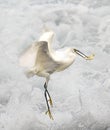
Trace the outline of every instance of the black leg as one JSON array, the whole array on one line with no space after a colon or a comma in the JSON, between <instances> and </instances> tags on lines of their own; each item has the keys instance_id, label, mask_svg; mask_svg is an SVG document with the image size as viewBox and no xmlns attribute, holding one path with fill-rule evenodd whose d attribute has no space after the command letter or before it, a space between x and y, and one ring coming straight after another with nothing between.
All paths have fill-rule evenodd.
<instances>
[{"instance_id":1,"label":"black leg","mask_svg":"<svg viewBox=\"0 0 110 130\"><path fill-rule=\"evenodd\" d=\"M52 107L53 107L53 105L51 97L47 89L47 86L45 82L44 86L45 90L47 93L49 98L49 102Z\"/></svg>"},{"instance_id":2,"label":"black leg","mask_svg":"<svg viewBox=\"0 0 110 130\"><path fill-rule=\"evenodd\" d=\"M48 110L50 109L47 97L47 94L46 89L44 93L45 97Z\"/></svg>"},{"instance_id":3,"label":"black leg","mask_svg":"<svg viewBox=\"0 0 110 130\"><path fill-rule=\"evenodd\" d=\"M52 120L53 118L51 114L49 103L47 98L47 94L49 96L50 106L52 103L51 98L49 92L48 92L46 83L44 84L45 92L44 93L45 97L48 110L48 111L45 113L50 115L49 116Z\"/></svg>"}]
</instances>

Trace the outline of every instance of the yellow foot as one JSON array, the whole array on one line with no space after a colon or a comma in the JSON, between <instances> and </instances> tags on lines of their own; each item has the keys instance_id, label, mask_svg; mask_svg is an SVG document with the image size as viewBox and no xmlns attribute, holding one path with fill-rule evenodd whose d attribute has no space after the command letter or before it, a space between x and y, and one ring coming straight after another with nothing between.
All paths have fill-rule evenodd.
<instances>
[{"instance_id":1,"label":"yellow foot","mask_svg":"<svg viewBox=\"0 0 110 130\"><path fill-rule=\"evenodd\" d=\"M93 60L95 55L93 54L85 58L87 60Z\"/></svg>"},{"instance_id":2,"label":"yellow foot","mask_svg":"<svg viewBox=\"0 0 110 130\"><path fill-rule=\"evenodd\" d=\"M51 106L52 107L53 107L53 103L51 98L48 100Z\"/></svg>"},{"instance_id":3,"label":"yellow foot","mask_svg":"<svg viewBox=\"0 0 110 130\"><path fill-rule=\"evenodd\" d=\"M49 110L44 114L48 114L51 120L52 119L53 121L53 117L50 110Z\"/></svg>"}]
</instances>

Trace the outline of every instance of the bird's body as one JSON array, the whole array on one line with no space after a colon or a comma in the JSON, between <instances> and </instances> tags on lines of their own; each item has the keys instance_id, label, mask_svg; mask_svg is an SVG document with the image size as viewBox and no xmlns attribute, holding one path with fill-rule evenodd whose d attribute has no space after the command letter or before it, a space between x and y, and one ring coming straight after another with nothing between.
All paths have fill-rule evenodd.
<instances>
[{"instance_id":1,"label":"bird's body","mask_svg":"<svg viewBox=\"0 0 110 130\"><path fill-rule=\"evenodd\" d=\"M36 75L44 77L46 77L46 74L44 73L52 74L52 73L61 71L67 68L68 67L74 62L76 55L77 54L73 53L72 48L68 48L60 49L56 51L51 48L51 44L54 32L47 32L43 34L38 41L39 42L36 42L30 47L28 49L22 56L20 59L20 65L29 69L27 74Z\"/></svg>"},{"instance_id":2,"label":"bird's body","mask_svg":"<svg viewBox=\"0 0 110 130\"><path fill-rule=\"evenodd\" d=\"M50 75L55 72L57 72L65 70L67 68L75 61L76 55L77 54L81 56L87 60L89 60L93 59L93 55L89 56L89 57L85 55L78 50L71 48L65 48L57 50L53 50L51 46L54 34L54 32L52 31L47 31L43 33L37 42L33 43L25 52L21 57L20 60L20 65L24 67L27 67L28 71L26 74L30 77L31 76L37 75L41 77L45 77L46 79L46 81L44 85L45 91L45 97L48 109L47 114L48 112L51 119L52 117L49 105L50 102L51 107L52 105L52 101L49 93L47 89L49 78L50 80ZM47 96L49 98L49 104L48 102Z\"/></svg>"}]
</instances>

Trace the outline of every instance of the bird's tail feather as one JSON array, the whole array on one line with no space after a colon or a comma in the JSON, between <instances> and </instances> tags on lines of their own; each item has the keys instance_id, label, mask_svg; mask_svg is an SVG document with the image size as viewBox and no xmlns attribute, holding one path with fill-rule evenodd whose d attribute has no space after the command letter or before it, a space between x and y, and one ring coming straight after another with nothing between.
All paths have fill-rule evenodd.
<instances>
[{"instance_id":1,"label":"bird's tail feather","mask_svg":"<svg viewBox=\"0 0 110 130\"><path fill-rule=\"evenodd\" d=\"M35 74L31 71L26 71L25 74L27 78L30 78L34 76Z\"/></svg>"}]
</instances>

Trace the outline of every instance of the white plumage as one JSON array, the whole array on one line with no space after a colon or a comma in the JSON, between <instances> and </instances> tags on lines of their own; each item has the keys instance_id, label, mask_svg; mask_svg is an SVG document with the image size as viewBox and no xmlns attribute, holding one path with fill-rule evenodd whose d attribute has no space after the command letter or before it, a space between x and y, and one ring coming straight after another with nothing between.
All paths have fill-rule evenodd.
<instances>
[{"instance_id":1,"label":"white plumage","mask_svg":"<svg viewBox=\"0 0 110 130\"><path fill-rule=\"evenodd\" d=\"M48 82L52 73L61 71L65 69L71 65L74 61L76 57L76 53L77 54L81 56L87 60L92 60L94 56L95 55L87 56L83 54L83 53L76 49L72 48L58 49L60 50L54 51L51 47L52 41L54 36L54 32L52 31L47 31L43 33L37 42L33 43L24 53L20 58L20 65L27 68L28 69L27 76L31 76L36 75L47 78L46 79L46 83L44 84L45 92L45 96L48 109L47 113L49 113L50 118L54 119L52 117L49 105L47 98L48 96L51 107L52 105L52 101L49 93L47 89Z\"/></svg>"}]
</instances>

